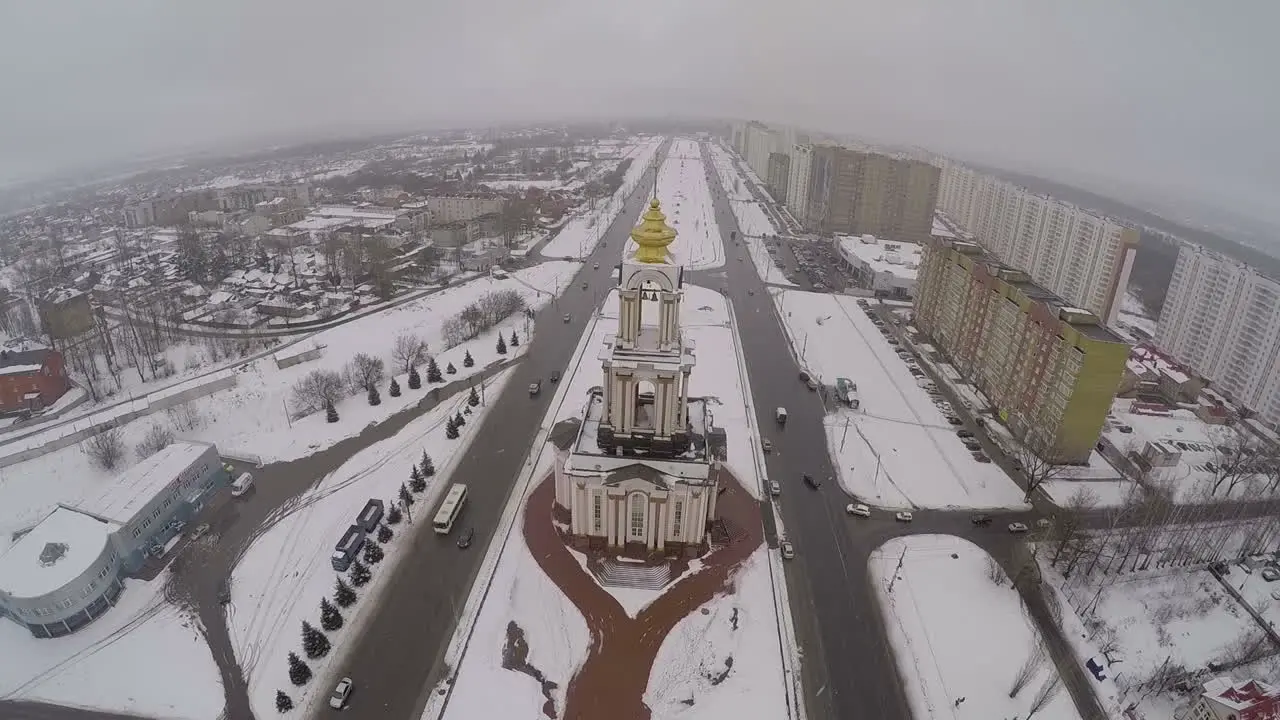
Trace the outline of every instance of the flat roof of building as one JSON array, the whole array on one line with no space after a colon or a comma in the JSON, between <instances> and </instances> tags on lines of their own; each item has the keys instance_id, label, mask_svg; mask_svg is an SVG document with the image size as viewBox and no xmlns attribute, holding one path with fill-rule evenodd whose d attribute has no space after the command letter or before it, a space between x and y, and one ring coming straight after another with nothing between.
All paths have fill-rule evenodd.
<instances>
[{"instance_id":1,"label":"flat roof of building","mask_svg":"<svg viewBox=\"0 0 1280 720\"><path fill-rule=\"evenodd\" d=\"M93 500L80 502L75 505L85 512L123 524L127 523L161 491L209 449L209 445L179 441L171 444L125 471L100 495Z\"/></svg>"},{"instance_id":2,"label":"flat roof of building","mask_svg":"<svg viewBox=\"0 0 1280 720\"><path fill-rule=\"evenodd\" d=\"M917 278L922 248L918 245L911 243L885 240L868 235L861 236L838 236L839 245L846 254L854 256L865 263L874 273L888 273L906 280L913 280Z\"/></svg>"},{"instance_id":3,"label":"flat roof of building","mask_svg":"<svg viewBox=\"0 0 1280 720\"><path fill-rule=\"evenodd\" d=\"M72 509L60 506L21 538L0 557L0 589L12 596L20 598L34 598L43 596L60 589L86 571L100 556L111 534L119 525L100 520Z\"/></svg>"}]
</instances>

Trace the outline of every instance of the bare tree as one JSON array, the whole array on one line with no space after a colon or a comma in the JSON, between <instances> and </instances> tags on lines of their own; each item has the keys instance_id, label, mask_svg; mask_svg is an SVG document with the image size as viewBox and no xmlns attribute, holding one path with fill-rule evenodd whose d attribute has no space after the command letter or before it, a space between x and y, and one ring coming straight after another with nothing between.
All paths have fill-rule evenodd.
<instances>
[{"instance_id":1,"label":"bare tree","mask_svg":"<svg viewBox=\"0 0 1280 720\"><path fill-rule=\"evenodd\" d=\"M314 370L297 381L293 387L292 394L299 411L304 414L316 411L328 404L336 404L346 395L346 385L341 374L335 371L323 370Z\"/></svg>"},{"instance_id":2,"label":"bare tree","mask_svg":"<svg viewBox=\"0 0 1280 720\"><path fill-rule=\"evenodd\" d=\"M1014 698L1020 691L1026 687L1044 665L1047 658L1044 647L1037 639L1031 647L1029 655L1015 675L1009 691L1009 697Z\"/></svg>"},{"instance_id":3,"label":"bare tree","mask_svg":"<svg viewBox=\"0 0 1280 720\"><path fill-rule=\"evenodd\" d=\"M156 453L166 447L174 441L174 434L169 428L157 422L152 424L148 429L142 440L135 447L135 451L139 459L143 459Z\"/></svg>"},{"instance_id":4,"label":"bare tree","mask_svg":"<svg viewBox=\"0 0 1280 720\"><path fill-rule=\"evenodd\" d=\"M1042 710L1054 699L1061 689L1061 677L1055 670L1050 675L1037 691L1029 708L1026 720L1031 720L1032 717Z\"/></svg>"},{"instance_id":5,"label":"bare tree","mask_svg":"<svg viewBox=\"0 0 1280 720\"><path fill-rule=\"evenodd\" d=\"M425 361L428 348L426 343L417 335L406 333L396 337L392 351L392 356L397 365L403 373L408 373L411 368Z\"/></svg>"},{"instance_id":6,"label":"bare tree","mask_svg":"<svg viewBox=\"0 0 1280 720\"><path fill-rule=\"evenodd\" d=\"M988 554L986 562L986 570L988 579L992 581L997 586L1002 586L1006 578L1004 571L997 560Z\"/></svg>"},{"instance_id":7,"label":"bare tree","mask_svg":"<svg viewBox=\"0 0 1280 720\"><path fill-rule=\"evenodd\" d=\"M1240 482L1252 478L1258 474L1257 451L1253 443L1239 431L1234 430L1214 447L1213 459L1207 464L1212 473L1212 494L1217 495L1222 486L1226 485L1226 495L1230 495Z\"/></svg>"},{"instance_id":8,"label":"bare tree","mask_svg":"<svg viewBox=\"0 0 1280 720\"><path fill-rule=\"evenodd\" d=\"M364 353L358 353L352 357L347 367L347 379L350 386L353 391L361 390L367 392L377 388L384 378L385 374L385 364L383 360Z\"/></svg>"},{"instance_id":9,"label":"bare tree","mask_svg":"<svg viewBox=\"0 0 1280 720\"><path fill-rule=\"evenodd\" d=\"M1060 477L1064 474L1065 466L1060 455L1052 450L1038 452L1024 441L1020 441L1015 444L1013 456L1026 480L1026 490L1023 502L1030 502L1033 495L1044 483Z\"/></svg>"},{"instance_id":10,"label":"bare tree","mask_svg":"<svg viewBox=\"0 0 1280 720\"><path fill-rule=\"evenodd\" d=\"M125 453L125 445L120 431L112 426L86 439L82 444L83 449L93 462L102 468L109 471L115 469L123 458Z\"/></svg>"},{"instance_id":11,"label":"bare tree","mask_svg":"<svg viewBox=\"0 0 1280 720\"><path fill-rule=\"evenodd\" d=\"M182 432L188 432L203 425L203 418L198 409L193 402L188 402L166 409L166 415L175 429Z\"/></svg>"}]
</instances>

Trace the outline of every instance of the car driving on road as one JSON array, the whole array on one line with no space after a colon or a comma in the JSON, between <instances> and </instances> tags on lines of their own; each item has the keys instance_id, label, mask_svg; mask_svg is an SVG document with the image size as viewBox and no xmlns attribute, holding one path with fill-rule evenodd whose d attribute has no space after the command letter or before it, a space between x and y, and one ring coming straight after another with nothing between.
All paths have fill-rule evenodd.
<instances>
[{"instance_id":1,"label":"car driving on road","mask_svg":"<svg viewBox=\"0 0 1280 720\"><path fill-rule=\"evenodd\" d=\"M903 522L913 522L913 514L908 511L900 511L895 514L895 520Z\"/></svg>"},{"instance_id":2,"label":"car driving on road","mask_svg":"<svg viewBox=\"0 0 1280 720\"><path fill-rule=\"evenodd\" d=\"M793 546L789 541L783 540L779 545L782 557L787 560L793 559L795 556L795 551Z\"/></svg>"},{"instance_id":3,"label":"car driving on road","mask_svg":"<svg viewBox=\"0 0 1280 720\"><path fill-rule=\"evenodd\" d=\"M821 481L806 473L802 475L802 481L812 489L816 490L821 487Z\"/></svg>"},{"instance_id":4,"label":"car driving on road","mask_svg":"<svg viewBox=\"0 0 1280 720\"><path fill-rule=\"evenodd\" d=\"M1023 523L1019 522L1015 522L1008 525L1008 531L1011 533L1024 533L1028 531L1028 526Z\"/></svg>"},{"instance_id":5,"label":"car driving on road","mask_svg":"<svg viewBox=\"0 0 1280 720\"><path fill-rule=\"evenodd\" d=\"M846 512L851 515L862 517L870 517L871 513L870 508L864 504L851 504L846 505Z\"/></svg>"},{"instance_id":6,"label":"car driving on road","mask_svg":"<svg viewBox=\"0 0 1280 720\"><path fill-rule=\"evenodd\" d=\"M344 677L336 685L329 699L329 704L331 708L338 709L346 708L353 685L352 680L348 677Z\"/></svg>"}]
</instances>

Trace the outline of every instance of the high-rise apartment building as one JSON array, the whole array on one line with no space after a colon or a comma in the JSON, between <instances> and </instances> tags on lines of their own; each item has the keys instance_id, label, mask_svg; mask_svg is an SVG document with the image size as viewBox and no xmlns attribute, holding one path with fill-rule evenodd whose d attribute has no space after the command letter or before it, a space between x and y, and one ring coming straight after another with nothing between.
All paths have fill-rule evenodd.
<instances>
[{"instance_id":1,"label":"high-rise apartment building","mask_svg":"<svg viewBox=\"0 0 1280 720\"><path fill-rule=\"evenodd\" d=\"M1280 281L1262 274L1252 267L1194 244L1184 243L1181 248L1158 324L1155 340L1157 346L1210 381L1214 388L1257 413L1261 421L1274 429L1280 426Z\"/></svg>"},{"instance_id":2,"label":"high-rise apartment building","mask_svg":"<svg viewBox=\"0 0 1280 720\"><path fill-rule=\"evenodd\" d=\"M1138 232L1098 214L1028 190L949 161L942 167L937 207L976 238L981 245L1009 265L1027 272L1036 283L1101 317L1108 324L1115 322L1138 243Z\"/></svg>"},{"instance_id":3,"label":"high-rise apartment building","mask_svg":"<svg viewBox=\"0 0 1280 720\"><path fill-rule=\"evenodd\" d=\"M808 206L813 146L807 143L796 145L792 148L790 166L790 176L788 182L786 197L784 203L795 219L802 225L806 224L805 214Z\"/></svg>"},{"instance_id":4,"label":"high-rise apartment building","mask_svg":"<svg viewBox=\"0 0 1280 720\"><path fill-rule=\"evenodd\" d=\"M775 152L770 154L767 173L765 177L766 187L776 201L784 203L788 190L788 185L790 177L790 157L787 153Z\"/></svg>"},{"instance_id":5,"label":"high-rise apartment building","mask_svg":"<svg viewBox=\"0 0 1280 720\"><path fill-rule=\"evenodd\" d=\"M930 238L939 185L939 168L925 163L874 153L856 151L836 146L816 146L811 153L807 206L802 213L806 226L823 233L858 235L870 234L887 240L922 244Z\"/></svg>"},{"instance_id":6,"label":"high-rise apartment building","mask_svg":"<svg viewBox=\"0 0 1280 720\"><path fill-rule=\"evenodd\" d=\"M958 370L988 397L1012 432L1035 452L1056 462L1086 462L1098 438L1122 378L1131 346L1101 324L1097 315L1072 306L1053 293L1033 283L1027 273L1004 264L971 242L934 238L925 243L913 302L917 326L947 355Z\"/></svg>"}]
</instances>

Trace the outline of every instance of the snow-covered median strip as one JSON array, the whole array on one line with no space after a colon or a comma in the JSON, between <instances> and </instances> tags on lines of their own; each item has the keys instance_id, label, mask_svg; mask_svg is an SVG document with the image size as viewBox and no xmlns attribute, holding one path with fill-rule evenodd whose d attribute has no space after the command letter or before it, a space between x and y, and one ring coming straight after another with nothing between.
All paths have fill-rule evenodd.
<instances>
[{"instance_id":1,"label":"snow-covered median strip","mask_svg":"<svg viewBox=\"0 0 1280 720\"><path fill-rule=\"evenodd\" d=\"M991 558L980 548L958 537L943 535L918 535L891 540L872 553L869 571L878 593L881 613L893 650L903 686L916 720L968 718L995 719L1033 716L1039 720L1079 720L1079 715L1035 627L1025 613L1019 595L1001 568L990 568Z\"/></svg>"}]
</instances>

